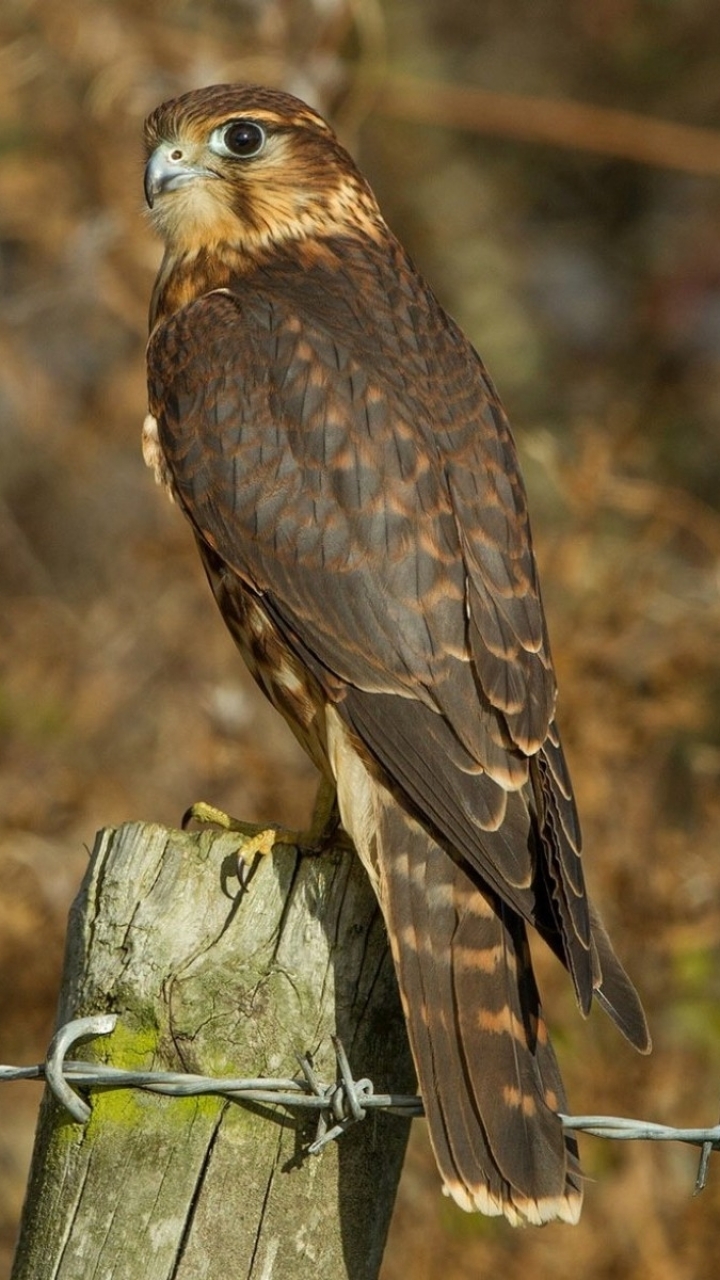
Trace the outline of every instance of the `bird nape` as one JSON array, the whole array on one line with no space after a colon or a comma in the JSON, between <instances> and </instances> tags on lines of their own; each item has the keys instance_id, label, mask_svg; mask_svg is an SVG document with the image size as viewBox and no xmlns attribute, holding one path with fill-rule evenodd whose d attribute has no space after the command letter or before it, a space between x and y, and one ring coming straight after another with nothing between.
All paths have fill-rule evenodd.
<instances>
[{"instance_id":1,"label":"bird nape","mask_svg":"<svg viewBox=\"0 0 720 1280\"><path fill-rule=\"evenodd\" d=\"M482 363L385 224L369 186L326 122L303 102L282 92L246 85L222 85L191 92L160 106L146 121L146 197L166 250L151 302L148 356L149 409L144 439L146 457L190 522L216 601L249 669L336 791L341 820L369 874L385 918L431 1140L445 1188L461 1206L521 1222L577 1221L583 1195L576 1146L557 1116L567 1105L531 965L526 926L532 924L568 969L583 1014L596 997L634 1046L649 1050L643 1009L584 890L578 818L555 719L556 689L523 488L509 423Z\"/></svg>"}]
</instances>

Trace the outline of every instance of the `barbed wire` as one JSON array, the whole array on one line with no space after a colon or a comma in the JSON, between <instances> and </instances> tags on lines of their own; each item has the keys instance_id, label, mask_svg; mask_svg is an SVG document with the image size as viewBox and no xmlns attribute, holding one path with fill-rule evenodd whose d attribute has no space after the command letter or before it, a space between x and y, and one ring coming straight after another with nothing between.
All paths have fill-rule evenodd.
<instances>
[{"instance_id":1,"label":"barbed wire","mask_svg":"<svg viewBox=\"0 0 720 1280\"><path fill-rule=\"evenodd\" d=\"M125 1070L103 1064L67 1059L66 1054L80 1041L110 1034L117 1027L117 1016L110 1014L74 1019L61 1026L51 1041L44 1063L22 1067L0 1065L0 1083L16 1080L44 1080L57 1100L79 1124L88 1121L92 1110L77 1088L101 1090L135 1088L162 1095L181 1097L217 1095L239 1101L268 1104L289 1109L306 1109L318 1113L317 1133L308 1153L318 1155L328 1143L339 1138L349 1127L365 1118L368 1111L379 1110L412 1118L425 1113L419 1096L375 1093L373 1082L367 1078L354 1079L342 1042L333 1036L339 1079L333 1084L320 1083L309 1056L297 1056L302 1076L244 1078L203 1076L186 1072ZM560 1114L563 1129L616 1140L674 1141L700 1147L701 1151L695 1194L706 1186L710 1152L720 1150L720 1124L706 1128L680 1128L622 1117L595 1115L573 1116Z\"/></svg>"}]
</instances>

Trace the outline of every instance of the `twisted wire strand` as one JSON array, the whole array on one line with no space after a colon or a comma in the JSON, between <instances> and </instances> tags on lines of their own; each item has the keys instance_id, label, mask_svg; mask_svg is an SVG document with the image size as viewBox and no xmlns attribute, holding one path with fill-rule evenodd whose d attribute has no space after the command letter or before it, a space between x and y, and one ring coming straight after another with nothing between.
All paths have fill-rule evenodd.
<instances>
[{"instance_id":1,"label":"twisted wire strand","mask_svg":"<svg viewBox=\"0 0 720 1280\"><path fill-rule=\"evenodd\" d=\"M85 1123L90 1115L90 1106L76 1090L136 1088L167 1096L188 1097L214 1094L237 1100L312 1111L318 1114L318 1130L308 1152L315 1155L373 1109L411 1117L424 1115L422 1100L416 1096L376 1092L369 1078L354 1079L342 1042L333 1037L339 1079L331 1085L320 1082L308 1056L298 1056L300 1077L213 1077L183 1072L126 1070L99 1063L89 1063L65 1057L77 1042L111 1033L117 1025L116 1015L100 1015L68 1021L55 1032L45 1062L24 1067L0 1065L0 1083L16 1080L44 1080L56 1098L78 1123ZM710 1152L720 1150L720 1124L705 1128L682 1128L623 1117L595 1115L572 1116L559 1115L565 1130L584 1132L593 1136L618 1140L676 1141L701 1147L700 1163L695 1186L696 1193L706 1186Z\"/></svg>"}]
</instances>

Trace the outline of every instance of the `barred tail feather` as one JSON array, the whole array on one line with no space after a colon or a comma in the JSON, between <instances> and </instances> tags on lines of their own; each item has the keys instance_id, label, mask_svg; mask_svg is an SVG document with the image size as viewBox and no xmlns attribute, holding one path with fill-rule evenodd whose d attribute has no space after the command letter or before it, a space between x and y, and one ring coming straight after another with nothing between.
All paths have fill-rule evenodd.
<instances>
[{"instance_id":1,"label":"barred tail feather","mask_svg":"<svg viewBox=\"0 0 720 1280\"><path fill-rule=\"evenodd\" d=\"M575 1141L564 1135L557 1113L565 1108L563 1087L542 1015L523 923L477 885L390 797L379 815L377 857L380 898L386 916L412 1048L436 1159L448 1193L465 1209L505 1215L512 1224L578 1220L583 1197Z\"/></svg>"}]
</instances>

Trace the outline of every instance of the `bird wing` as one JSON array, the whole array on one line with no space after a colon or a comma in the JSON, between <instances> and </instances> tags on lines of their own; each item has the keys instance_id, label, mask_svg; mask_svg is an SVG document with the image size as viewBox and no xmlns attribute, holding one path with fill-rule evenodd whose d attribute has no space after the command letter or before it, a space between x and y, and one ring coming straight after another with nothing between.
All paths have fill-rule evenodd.
<instances>
[{"instance_id":1,"label":"bird wing","mask_svg":"<svg viewBox=\"0 0 720 1280\"><path fill-rule=\"evenodd\" d=\"M246 588L256 592L285 641L315 677L390 784L447 845L474 867L493 891L543 931L570 968L583 1009L590 1003L594 981L588 910L579 858L579 830L558 739L551 727L555 690L522 487L509 428L477 355L416 276L396 271L389 280L346 281L341 271L317 268L291 278L278 271L199 297L157 328L149 345L150 401L176 494L199 538Z\"/></svg>"}]
</instances>

